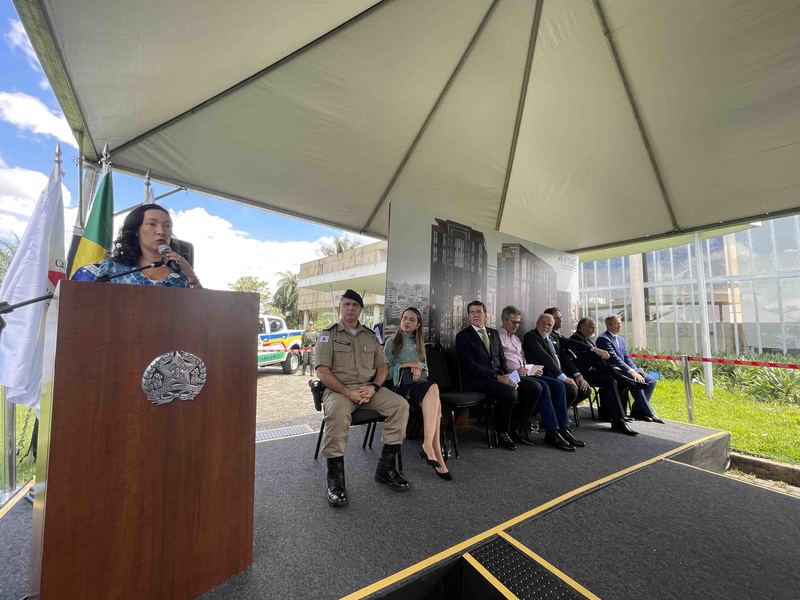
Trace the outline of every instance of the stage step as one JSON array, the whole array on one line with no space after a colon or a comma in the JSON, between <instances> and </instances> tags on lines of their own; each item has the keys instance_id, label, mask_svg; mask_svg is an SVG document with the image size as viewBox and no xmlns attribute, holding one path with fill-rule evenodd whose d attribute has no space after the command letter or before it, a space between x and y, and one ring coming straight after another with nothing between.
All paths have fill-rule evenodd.
<instances>
[{"instance_id":1,"label":"stage step","mask_svg":"<svg viewBox=\"0 0 800 600\"><path fill-rule=\"evenodd\" d=\"M475 595L471 593L472 584L476 582L475 575L479 576L491 583L494 589L494 597L501 598L508 597L503 593L504 588L520 599L554 600L559 599L579 599L584 597L550 571L502 538L497 537L464 555L464 599L485 598L486 595Z\"/></svg>"}]
</instances>

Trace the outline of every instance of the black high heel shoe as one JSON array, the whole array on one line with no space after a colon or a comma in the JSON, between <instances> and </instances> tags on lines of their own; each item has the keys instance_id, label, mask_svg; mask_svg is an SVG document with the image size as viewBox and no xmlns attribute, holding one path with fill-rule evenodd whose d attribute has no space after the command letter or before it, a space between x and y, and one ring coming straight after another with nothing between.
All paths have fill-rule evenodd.
<instances>
[{"instance_id":1,"label":"black high heel shoe","mask_svg":"<svg viewBox=\"0 0 800 600\"><path fill-rule=\"evenodd\" d=\"M448 471L444 473L440 473L439 471L435 471L436 475L442 479L447 481L451 481L454 479L453 478L450 472Z\"/></svg>"},{"instance_id":2,"label":"black high heel shoe","mask_svg":"<svg viewBox=\"0 0 800 600\"><path fill-rule=\"evenodd\" d=\"M429 459L425 453L421 448L419 454L421 459L425 460L427 464L435 469L437 468L441 468L441 465L437 460Z\"/></svg>"}]
</instances>

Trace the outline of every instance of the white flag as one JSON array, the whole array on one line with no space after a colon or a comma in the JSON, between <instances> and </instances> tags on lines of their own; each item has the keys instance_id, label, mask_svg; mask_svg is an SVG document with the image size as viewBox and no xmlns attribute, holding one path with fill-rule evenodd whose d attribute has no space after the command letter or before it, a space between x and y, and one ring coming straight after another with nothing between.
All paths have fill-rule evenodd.
<instances>
[{"instance_id":1,"label":"white flag","mask_svg":"<svg viewBox=\"0 0 800 600\"><path fill-rule=\"evenodd\" d=\"M46 187L39 198L24 234L0 288L0 300L13 305L54 291L58 281L65 278L64 225L60 164L57 160ZM6 386L6 400L38 408L42 373L46 315L50 300L25 306L3 316L7 325L0 335L0 385Z\"/></svg>"}]
</instances>

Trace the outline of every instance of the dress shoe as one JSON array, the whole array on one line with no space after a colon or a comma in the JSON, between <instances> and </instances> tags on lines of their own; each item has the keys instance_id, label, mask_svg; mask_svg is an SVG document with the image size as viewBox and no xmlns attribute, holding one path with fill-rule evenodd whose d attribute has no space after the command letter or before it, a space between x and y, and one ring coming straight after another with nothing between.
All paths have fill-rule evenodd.
<instances>
[{"instance_id":1,"label":"dress shoe","mask_svg":"<svg viewBox=\"0 0 800 600\"><path fill-rule=\"evenodd\" d=\"M442 466L441 465L437 460L429 459L425 453L424 450L420 449L419 455L421 459L426 461L427 464L435 469L435 468L439 468Z\"/></svg>"},{"instance_id":2,"label":"dress shoe","mask_svg":"<svg viewBox=\"0 0 800 600\"><path fill-rule=\"evenodd\" d=\"M579 440L572 435L571 431L567 428L559 429L559 433L563 439L564 439L570 444L576 447L584 447L586 446L585 442Z\"/></svg>"},{"instance_id":3,"label":"dress shoe","mask_svg":"<svg viewBox=\"0 0 800 600\"><path fill-rule=\"evenodd\" d=\"M344 457L327 458L327 499L330 505L335 508L347 506L348 502L345 485L344 462Z\"/></svg>"},{"instance_id":4,"label":"dress shoe","mask_svg":"<svg viewBox=\"0 0 800 600\"><path fill-rule=\"evenodd\" d=\"M374 478L378 482L388 485L393 491L402 492L406 491L411 487L409 482L403 478L396 469L396 462L397 455L400 450L400 444L384 444Z\"/></svg>"},{"instance_id":5,"label":"dress shoe","mask_svg":"<svg viewBox=\"0 0 800 600\"><path fill-rule=\"evenodd\" d=\"M629 416L625 416L621 419L626 422L630 422L634 421L634 418Z\"/></svg>"},{"instance_id":6,"label":"dress shoe","mask_svg":"<svg viewBox=\"0 0 800 600\"><path fill-rule=\"evenodd\" d=\"M507 432L498 432L498 442L499 446L504 448L508 450L516 450L516 446L514 442Z\"/></svg>"},{"instance_id":7,"label":"dress shoe","mask_svg":"<svg viewBox=\"0 0 800 600\"><path fill-rule=\"evenodd\" d=\"M637 431L630 429L630 428L625 421L616 421L611 423L611 430L614 431L626 434L627 435L634 436L639 435Z\"/></svg>"},{"instance_id":8,"label":"dress shoe","mask_svg":"<svg viewBox=\"0 0 800 600\"><path fill-rule=\"evenodd\" d=\"M664 420L661 419L661 418L654 416L652 418L651 416L651 421L657 423L661 424L665 424Z\"/></svg>"},{"instance_id":9,"label":"dress shoe","mask_svg":"<svg viewBox=\"0 0 800 600\"><path fill-rule=\"evenodd\" d=\"M453 479L452 475L449 471L442 473L438 471L435 471L438 477L439 477L444 480L448 481L452 481Z\"/></svg>"},{"instance_id":10,"label":"dress shoe","mask_svg":"<svg viewBox=\"0 0 800 600\"><path fill-rule=\"evenodd\" d=\"M650 416L638 414L633 414L631 415L635 420L647 422L652 422L653 419Z\"/></svg>"},{"instance_id":11,"label":"dress shoe","mask_svg":"<svg viewBox=\"0 0 800 600\"><path fill-rule=\"evenodd\" d=\"M545 433L544 442L557 448L563 450L573 452L575 451L575 447L568 442L560 435L558 431L550 430Z\"/></svg>"},{"instance_id":12,"label":"dress shoe","mask_svg":"<svg viewBox=\"0 0 800 600\"><path fill-rule=\"evenodd\" d=\"M528 446L534 446L534 442L529 435L524 429L518 429L511 434L513 441L520 444Z\"/></svg>"}]
</instances>

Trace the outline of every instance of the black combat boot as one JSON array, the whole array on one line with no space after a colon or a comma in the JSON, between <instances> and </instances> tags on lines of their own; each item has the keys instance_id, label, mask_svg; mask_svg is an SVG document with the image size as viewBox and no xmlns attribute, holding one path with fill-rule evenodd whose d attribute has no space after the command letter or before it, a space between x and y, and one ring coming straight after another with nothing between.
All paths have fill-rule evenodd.
<instances>
[{"instance_id":1,"label":"black combat boot","mask_svg":"<svg viewBox=\"0 0 800 600\"><path fill-rule=\"evenodd\" d=\"M382 453L380 457L375 475L375 481L386 484L393 490L400 492L407 491L410 487L410 483L403 478L396 469L396 459L401 447L401 444L385 444L382 449Z\"/></svg>"},{"instance_id":2,"label":"black combat boot","mask_svg":"<svg viewBox=\"0 0 800 600\"><path fill-rule=\"evenodd\" d=\"M344 457L327 458L327 499L330 505L334 507L342 507L348 505L345 486Z\"/></svg>"}]
</instances>

